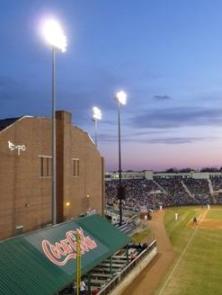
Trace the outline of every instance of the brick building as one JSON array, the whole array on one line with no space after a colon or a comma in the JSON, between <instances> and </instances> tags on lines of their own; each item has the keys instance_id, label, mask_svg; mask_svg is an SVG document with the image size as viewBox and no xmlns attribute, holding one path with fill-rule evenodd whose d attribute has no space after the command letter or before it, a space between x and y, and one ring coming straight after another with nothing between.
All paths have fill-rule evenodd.
<instances>
[{"instance_id":1,"label":"brick building","mask_svg":"<svg viewBox=\"0 0 222 295\"><path fill-rule=\"evenodd\" d=\"M51 164L52 160L51 153L51 119L47 118L25 116L20 118L0 120L0 239L4 239L15 234L20 230L27 231L41 227L51 222ZM90 210L96 210L97 213L102 213L104 204L104 165L103 160L96 147L86 132L72 125L71 120L71 114L63 111L56 111L57 140L56 144L57 148L56 162L57 166L57 212L58 222L75 217Z\"/></svg>"}]
</instances>

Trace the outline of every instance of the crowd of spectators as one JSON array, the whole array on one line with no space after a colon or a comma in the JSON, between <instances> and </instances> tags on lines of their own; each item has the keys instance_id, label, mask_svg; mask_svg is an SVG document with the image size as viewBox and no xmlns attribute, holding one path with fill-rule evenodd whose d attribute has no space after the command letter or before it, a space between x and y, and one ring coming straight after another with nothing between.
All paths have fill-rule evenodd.
<instances>
[{"instance_id":1,"label":"crowd of spectators","mask_svg":"<svg viewBox=\"0 0 222 295\"><path fill-rule=\"evenodd\" d=\"M213 190L216 191L222 190L222 177L218 176L213 176L210 178L213 188Z\"/></svg>"},{"instance_id":2,"label":"crowd of spectators","mask_svg":"<svg viewBox=\"0 0 222 295\"><path fill-rule=\"evenodd\" d=\"M213 189L221 190L215 198L210 192L209 183L208 179L196 179L189 177L174 176L176 177L156 177L152 180L144 179L140 179L122 180L122 183L125 188L125 199L123 203L123 208L137 211L141 211L141 208L152 209L160 208L159 206L167 207L172 206L193 205L216 204L222 204L222 177L216 177L211 180ZM117 192L118 184L118 180L111 180L106 182L106 201L108 205L114 206L118 206Z\"/></svg>"},{"instance_id":3,"label":"crowd of spectators","mask_svg":"<svg viewBox=\"0 0 222 295\"><path fill-rule=\"evenodd\" d=\"M149 208L154 208L157 202L156 200L162 193L157 185L151 180L140 179L132 180L122 180L122 183L125 188L125 200L123 201L123 205L125 209L130 209L134 208L135 211L140 211L140 208L149 204ZM115 207L118 203L117 194L118 180L106 181L106 196L107 204Z\"/></svg>"},{"instance_id":4,"label":"crowd of spectators","mask_svg":"<svg viewBox=\"0 0 222 295\"><path fill-rule=\"evenodd\" d=\"M207 204L213 203L212 199L210 195L209 186L207 179L201 179L185 178L184 181L184 183L187 187L195 199L200 203L205 203L203 204L209 203Z\"/></svg>"},{"instance_id":5,"label":"crowd of spectators","mask_svg":"<svg viewBox=\"0 0 222 295\"><path fill-rule=\"evenodd\" d=\"M210 178L212 185L212 189L213 187L214 194L216 201L217 204L222 204L222 177L218 176L213 176Z\"/></svg>"},{"instance_id":6,"label":"crowd of spectators","mask_svg":"<svg viewBox=\"0 0 222 295\"><path fill-rule=\"evenodd\" d=\"M183 181L182 177L178 176L179 177L168 177L170 178L156 177L154 178L157 183L163 188L166 193L166 198L167 202L166 206L173 206L187 204L191 204L195 203L195 200L189 194L185 189L183 185Z\"/></svg>"}]
</instances>

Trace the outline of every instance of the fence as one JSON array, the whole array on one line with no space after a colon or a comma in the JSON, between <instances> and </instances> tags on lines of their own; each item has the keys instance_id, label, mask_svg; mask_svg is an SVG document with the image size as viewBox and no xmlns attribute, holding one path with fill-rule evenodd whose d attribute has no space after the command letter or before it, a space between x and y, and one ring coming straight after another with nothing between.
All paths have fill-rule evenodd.
<instances>
[{"instance_id":1,"label":"fence","mask_svg":"<svg viewBox=\"0 0 222 295\"><path fill-rule=\"evenodd\" d=\"M106 285L99 291L98 295L103 295L107 294L112 290L118 285L120 281L122 281L133 268L146 256L156 247L156 240L155 240L149 244L149 246L145 249L131 262L119 273Z\"/></svg>"}]
</instances>

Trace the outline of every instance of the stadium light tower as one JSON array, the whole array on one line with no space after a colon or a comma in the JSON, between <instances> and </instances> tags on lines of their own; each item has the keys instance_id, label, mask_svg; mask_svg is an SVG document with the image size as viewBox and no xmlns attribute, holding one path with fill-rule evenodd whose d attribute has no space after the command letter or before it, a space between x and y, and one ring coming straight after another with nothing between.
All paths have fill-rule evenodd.
<instances>
[{"instance_id":1,"label":"stadium light tower","mask_svg":"<svg viewBox=\"0 0 222 295\"><path fill-rule=\"evenodd\" d=\"M100 109L98 107L94 106L92 109L92 120L94 121L95 131L95 142L97 148L97 127L98 123L97 122L102 119L102 113Z\"/></svg>"},{"instance_id":2,"label":"stadium light tower","mask_svg":"<svg viewBox=\"0 0 222 295\"><path fill-rule=\"evenodd\" d=\"M52 176L51 174L52 180L52 223L55 224L57 223L57 209L56 186L56 120L55 116L56 106L56 96L55 73L55 60L56 52L59 51L65 52L67 45L67 39L59 22L53 18L49 18L42 23L41 30L42 35L46 42L51 48L52 52L52 108L51 112L52 128Z\"/></svg>"},{"instance_id":3,"label":"stadium light tower","mask_svg":"<svg viewBox=\"0 0 222 295\"><path fill-rule=\"evenodd\" d=\"M121 105L126 105L127 101L127 95L124 91L120 91L116 93L115 97L117 102L118 108L118 152L119 158L118 156L119 168L119 178L118 191L117 196L119 200L119 212L120 218L119 225L122 225L122 201L125 197L125 191L123 186L122 185L122 175L121 150L121 118L120 113Z\"/></svg>"}]
</instances>

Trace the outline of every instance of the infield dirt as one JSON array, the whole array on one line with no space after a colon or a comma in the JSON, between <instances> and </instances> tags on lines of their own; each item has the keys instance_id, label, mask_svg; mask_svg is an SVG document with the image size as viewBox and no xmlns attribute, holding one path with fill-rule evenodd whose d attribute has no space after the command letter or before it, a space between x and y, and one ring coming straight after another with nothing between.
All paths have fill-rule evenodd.
<instances>
[{"instance_id":1,"label":"infield dirt","mask_svg":"<svg viewBox=\"0 0 222 295\"><path fill-rule=\"evenodd\" d=\"M205 229L209 230L222 229L222 221L220 220L214 220L205 218L199 225L199 229ZM192 223L190 221L189 226L191 226L192 228Z\"/></svg>"}]
</instances>

